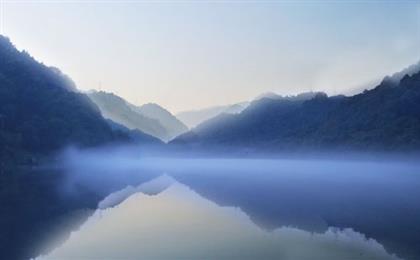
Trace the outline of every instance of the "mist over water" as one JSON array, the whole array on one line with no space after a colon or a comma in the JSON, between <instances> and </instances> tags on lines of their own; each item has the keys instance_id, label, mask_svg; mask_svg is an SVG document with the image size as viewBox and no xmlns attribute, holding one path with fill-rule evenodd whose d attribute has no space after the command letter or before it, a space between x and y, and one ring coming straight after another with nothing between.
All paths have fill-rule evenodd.
<instances>
[{"instance_id":1,"label":"mist over water","mask_svg":"<svg viewBox=\"0 0 420 260\"><path fill-rule=\"evenodd\" d=\"M102 194L114 193L104 197L98 204L98 209L80 229L74 231L69 240L46 257L50 259L82 259L87 256L91 258L104 256L125 257L133 259L166 259L196 257L243 259L246 254L254 259L262 258L257 254L264 252L272 258L300 259L392 259L399 257L405 259L417 259L420 255L418 247L420 234L420 206L417 201L420 194L420 164L413 161L391 160L360 160L355 157L348 160L327 158L318 159L210 158L186 158L161 156L157 153L147 154L138 149L124 148L86 151L71 150L66 152L59 163L67 173L62 191L65 196L69 196L82 185ZM179 239L183 234L190 234L184 239ZM256 255L249 254L246 249L252 250ZM220 244L212 242L220 240Z\"/></svg>"},{"instance_id":2,"label":"mist over water","mask_svg":"<svg viewBox=\"0 0 420 260\"><path fill-rule=\"evenodd\" d=\"M100 209L77 231L72 234L67 242L47 256L38 259L80 259L113 258L136 259L283 259L397 259L397 257L388 254L382 246L372 239L367 239L361 234L349 229L329 229L324 233L312 233L290 227L282 227L271 232L266 232L257 227L239 208L223 207L203 198L185 185L179 183L167 176L163 176L138 187L134 193L128 190L124 192L127 198L117 205L113 203L116 197L122 198L121 192L113 193L100 203L108 204L109 208ZM154 195L147 195L147 191L158 192Z\"/></svg>"}]
</instances>

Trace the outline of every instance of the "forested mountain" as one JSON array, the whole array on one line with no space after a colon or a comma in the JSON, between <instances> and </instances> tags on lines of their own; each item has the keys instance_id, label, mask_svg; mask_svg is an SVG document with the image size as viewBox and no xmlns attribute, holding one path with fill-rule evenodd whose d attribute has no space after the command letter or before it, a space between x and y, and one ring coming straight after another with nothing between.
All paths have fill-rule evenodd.
<instances>
[{"instance_id":1,"label":"forested mountain","mask_svg":"<svg viewBox=\"0 0 420 260\"><path fill-rule=\"evenodd\" d=\"M186 125L190 128L195 127L203 122L219 115L223 113L230 114L234 114L239 113L245 109L249 104L249 102L242 102L234 104L223 106L217 106L201 109L188 111L184 111L176 114L176 117L180 120Z\"/></svg>"},{"instance_id":2,"label":"forested mountain","mask_svg":"<svg viewBox=\"0 0 420 260\"><path fill-rule=\"evenodd\" d=\"M137 144L158 145L160 145L164 144L160 139L151 135L145 133L137 129L129 129L126 127L109 119L106 119L109 125L113 131L116 131L121 132L129 137L131 143Z\"/></svg>"},{"instance_id":3,"label":"forested mountain","mask_svg":"<svg viewBox=\"0 0 420 260\"><path fill-rule=\"evenodd\" d=\"M273 99L297 98L302 99L309 99L313 97L318 93L314 92L309 92L300 94L296 96L284 97L275 93L271 92L267 92L260 95L256 97L253 101L249 102L247 101L229 105L221 106L215 106L197 110L185 111L181 112L176 115L179 119L189 127L192 128L196 127L204 122L222 114L237 114L241 112L247 108L250 104L264 98Z\"/></svg>"},{"instance_id":4,"label":"forested mountain","mask_svg":"<svg viewBox=\"0 0 420 260\"><path fill-rule=\"evenodd\" d=\"M159 122L166 130L168 134L168 140L172 139L177 136L187 131L188 131L188 127L168 111L159 105L153 103L149 103L139 106L131 106L133 110L145 116L159 121Z\"/></svg>"},{"instance_id":5,"label":"forested mountain","mask_svg":"<svg viewBox=\"0 0 420 260\"><path fill-rule=\"evenodd\" d=\"M91 91L87 94L93 102L98 106L103 116L130 129L136 129L165 141L169 140L170 136L167 130L158 120L148 117L138 112L133 109L134 105L131 104L122 98L112 93L108 93L103 91Z\"/></svg>"},{"instance_id":6,"label":"forested mountain","mask_svg":"<svg viewBox=\"0 0 420 260\"><path fill-rule=\"evenodd\" d=\"M278 99L264 98L255 102L238 115L221 115L200 125L195 129L175 139L172 143L203 147L214 145L219 145L255 149L283 150L298 149L328 149L333 148L348 149L397 150L420 150L420 72L405 76L397 83L386 79L379 85L373 89L351 97L339 96L328 97L327 95L320 93L310 100L292 99Z\"/></svg>"},{"instance_id":7,"label":"forested mountain","mask_svg":"<svg viewBox=\"0 0 420 260\"><path fill-rule=\"evenodd\" d=\"M264 93L256 97L252 103L255 103L262 99L282 100L297 101L302 101L309 100L313 98L317 95L320 94L324 94L321 92L314 92L310 91L312 92L306 92L296 95L283 96L275 93L271 92Z\"/></svg>"},{"instance_id":8,"label":"forested mountain","mask_svg":"<svg viewBox=\"0 0 420 260\"><path fill-rule=\"evenodd\" d=\"M0 156L2 163L9 162L26 162L34 160L37 155L47 154L70 144L80 146L92 146L114 141L128 140L127 136L119 131L113 131L101 115L97 108L86 95L77 92L74 83L57 69L46 66L38 62L25 51L18 51L6 37L0 36Z\"/></svg>"}]
</instances>

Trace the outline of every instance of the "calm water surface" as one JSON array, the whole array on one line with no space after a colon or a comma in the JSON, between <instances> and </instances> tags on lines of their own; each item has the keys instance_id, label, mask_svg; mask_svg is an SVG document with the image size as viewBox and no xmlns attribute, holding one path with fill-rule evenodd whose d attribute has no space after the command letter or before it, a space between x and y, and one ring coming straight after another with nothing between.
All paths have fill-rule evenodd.
<instances>
[{"instance_id":1,"label":"calm water surface","mask_svg":"<svg viewBox=\"0 0 420 260\"><path fill-rule=\"evenodd\" d=\"M14 201L32 198L27 207L19 206L9 201L9 212L14 212L15 218L6 218L2 212L2 227L9 227L7 234L15 237L8 250L9 256L14 256L13 249L27 252L26 256L34 257L41 255L40 259L76 259L120 257L127 259L194 259L198 258L211 259L279 259L420 259L420 164L409 162L377 161L292 160L234 159L173 159L145 158L141 159L119 158L90 158L85 156L83 161L79 157L64 164L64 169L44 170L22 174L22 179L15 180L15 188L9 190L7 197L15 197ZM41 241L35 248L30 241ZM30 186L21 186L29 179ZM5 236L0 236L6 242Z\"/></svg>"}]
</instances>

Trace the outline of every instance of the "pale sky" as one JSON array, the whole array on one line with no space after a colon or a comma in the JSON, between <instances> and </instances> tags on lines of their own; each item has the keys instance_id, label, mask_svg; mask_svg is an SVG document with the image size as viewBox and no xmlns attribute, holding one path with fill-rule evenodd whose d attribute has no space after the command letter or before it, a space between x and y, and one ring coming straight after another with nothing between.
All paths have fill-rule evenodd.
<instances>
[{"instance_id":1,"label":"pale sky","mask_svg":"<svg viewBox=\"0 0 420 260\"><path fill-rule=\"evenodd\" d=\"M324 91L330 94L351 94L389 74L420 61L420 1L264 1L159 1L2 1L2 33L10 38L18 48L27 50L32 56L48 65L56 66L73 79L81 90L98 89L113 92L136 104L155 102L174 112L248 100L265 92L275 92L281 94L292 94L312 90Z\"/></svg>"}]
</instances>

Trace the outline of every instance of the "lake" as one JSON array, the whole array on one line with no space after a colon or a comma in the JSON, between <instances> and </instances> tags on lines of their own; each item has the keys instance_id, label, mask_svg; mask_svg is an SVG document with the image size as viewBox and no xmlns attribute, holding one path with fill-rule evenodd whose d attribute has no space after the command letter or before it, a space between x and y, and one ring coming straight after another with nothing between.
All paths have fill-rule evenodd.
<instances>
[{"instance_id":1,"label":"lake","mask_svg":"<svg viewBox=\"0 0 420 260\"><path fill-rule=\"evenodd\" d=\"M337 160L319 159L192 159L115 156L82 154L68 159L57 168L43 168L19 174L6 195L2 194L2 201L8 202L4 208L13 213L13 218L2 217L3 242L10 245L3 254L12 257L36 257L42 259L218 259L420 259L420 164L406 161Z\"/></svg>"}]
</instances>

